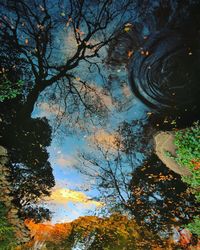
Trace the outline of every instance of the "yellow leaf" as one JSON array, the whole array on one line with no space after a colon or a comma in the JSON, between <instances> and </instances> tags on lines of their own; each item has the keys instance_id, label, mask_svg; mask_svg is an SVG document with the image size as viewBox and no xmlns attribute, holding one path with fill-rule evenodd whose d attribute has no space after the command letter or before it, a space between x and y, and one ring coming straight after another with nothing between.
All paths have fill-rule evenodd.
<instances>
[{"instance_id":1,"label":"yellow leaf","mask_svg":"<svg viewBox=\"0 0 200 250\"><path fill-rule=\"evenodd\" d=\"M125 32L129 32L130 31L130 27L125 27L124 30Z\"/></svg>"}]
</instances>

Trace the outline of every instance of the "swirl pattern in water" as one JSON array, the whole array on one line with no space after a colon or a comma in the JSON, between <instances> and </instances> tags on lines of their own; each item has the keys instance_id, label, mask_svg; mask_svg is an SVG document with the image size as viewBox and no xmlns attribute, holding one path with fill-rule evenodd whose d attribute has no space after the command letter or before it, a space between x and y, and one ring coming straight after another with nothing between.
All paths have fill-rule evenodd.
<instances>
[{"instance_id":1,"label":"swirl pattern in water","mask_svg":"<svg viewBox=\"0 0 200 250\"><path fill-rule=\"evenodd\" d=\"M174 107L175 109L193 107L198 104L198 94L200 90L200 86L198 82L200 70L199 57L199 48L187 37L169 30L163 30L152 35L140 50L134 56L130 64L130 82L134 93L146 104L150 106L159 108L164 107Z\"/></svg>"}]
</instances>

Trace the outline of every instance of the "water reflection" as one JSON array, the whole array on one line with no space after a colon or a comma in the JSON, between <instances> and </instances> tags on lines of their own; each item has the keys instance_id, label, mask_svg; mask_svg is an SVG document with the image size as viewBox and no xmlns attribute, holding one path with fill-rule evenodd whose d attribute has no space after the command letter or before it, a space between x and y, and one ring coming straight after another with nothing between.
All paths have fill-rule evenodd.
<instances>
[{"instance_id":1,"label":"water reflection","mask_svg":"<svg viewBox=\"0 0 200 250\"><path fill-rule=\"evenodd\" d=\"M12 196L14 197L13 202L18 209L21 217L26 218L33 218L37 221L50 218L50 210L37 206L38 200L45 196L50 195L50 190L55 184L51 166L48 160L49 156L46 147L50 145L51 139L51 128L48 123L47 119L25 119L22 123L12 118L10 120L11 125L3 126L2 127L3 136L1 144L5 147L9 149L9 170L10 168L9 180L12 184Z\"/></svg>"},{"instance_id":2,"label":"water reflection","mask_svg":"<svg viewBox=\"0 0 200 250\"><path fill-rule=\"evenodd\" d=\"M18 2L14 1L4 1L0 3L4 13L0 16L1 70L1 81L5 87L5 79L8 87L2 96L1 133L1 144L8 149L9 157L7 183L12 186L10 195L20 217L36 220L26 222L34 233L35 240L25 247L45 247L55 249L112 249L115 240L115 249L148 249L169 246L170 231L174 225L181 225L190 221L198 212L196 208L197 204L178 176L168 170L152 153L153 149L152 139L157 130L185 127L199 117L199 46L199 32L198 1L130 1L57 1L34 1L30 3L23 0ZM66 176L58 170L60 166L50 163L47 147L51 144L52 130L56 131L59 126L62 130L63 141L71 126L75 133L76 143L80 148L75 161L70 162L63 158L64 166L67 170L71 167L88 178L88 184L80 190L73 190L63 187L51 189L55 184L52 167L58 182ZM60 225L34 224L45 219L50 221L51 215L48 205L42 207L41 200L44 196L49 196L56 201L68 203L70 194L70 199L76 204L78 197L81 204L104 204L103 208L94 212L94 216L80 218L72 222ZM74 171L71 176L74 189L81 175ZM20 80L24 80L20 93L16 92L16 83ZM64 146L69 151L72 146L69 142L63 146L59 145L59 152ZM127 74L133 91L133 98L127 85ZM49 121L45 118L31 118L34 112L35 117L44 115L48 117ZM93 187L92 197L86 193ZM51 150L51 154L56 158L56 153Z\"/></svg>"},{"instance_id":3,"label":"water reflection","mask_svg":"<svg viewBox=\"0 0 200 250\"><path fill-rule=\"evenodd\" d=\"M107 133L94 135L90 141L91 145L88 150L79 154L79 160L78 169L84 174L95 179L94 185L100 192L101 201L105 202L107 212L110 213L114 210L132 214L138 223L149 228L153 231L158 232L161 230L170 233L172 225L181 225L190 220L193 216L198 214L197 208L198 204L195 200L194 196L187 191L187 186L182 182L180 177L168 169L155 155L151 153L152 149L151 138L150 134L153 130L149 131L150 127L143 126L134 120L132 123L124 123L115 131L111 134ZM143 155L138 153L143 151ZM142 162L147 158L144 163Z\"/></svg>"},{"instance_id":4,"label":"water reflection","mask_svg":"<svg viewBox=\"0 0 200 250\"><path fill-rule=\"evenodd\" d=\"M197 215L199 213L196 208L199 204L195 201L195 197L187 191L187 186L181 180L180 176L176 174L170 170L158 159L156 155L152 155L144 164L143 166L134 171L130 184L131 194L131 199L129 200L130 208L131 212L134 214L137 221L142 224L146 224L151 229L158 232L163 230L170 231L172 225L182 225L186 223L196 214Z\"/></svg>"},{"instance_id":5,"label":"water reflection","mask_svg":"<svg viewBox=\"0 0 200 250\"><path fill-rule=\"evenodd\" d=\"M178 109L179 110L189 109L194 111L199 103L198 97L199 89L198 81L199 77L199 47L192 45L196 42L194 40L190 41L189 38L184 36L176 31L166 29L155 34L149 37L140 50L134 55L130 65L130 80L133 91L141 100L152 107L161 109L164 107L173 108L174 112Z\"/></svg>"}]
</instances>

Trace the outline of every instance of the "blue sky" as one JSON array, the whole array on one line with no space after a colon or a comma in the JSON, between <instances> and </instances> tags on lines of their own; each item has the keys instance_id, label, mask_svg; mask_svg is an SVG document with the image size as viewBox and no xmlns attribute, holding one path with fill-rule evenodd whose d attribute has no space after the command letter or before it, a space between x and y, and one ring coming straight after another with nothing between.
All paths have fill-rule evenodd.
<instances>
[{"instance_id":1,"label":"blue sky","mask_svg":"<svg viewBox=\"0 0 200 250\"><path fill-rule=\"evenodd\" d=\"M100 206L89 201L94 197L98 196L98 190L92 187L95 181L88 178L82 174L73 166L77 164L76 158L77 152L86 149L91 150L88 146L88 138L94 131L103 128L97 127L91 127L87 124L89 130L81 133L74 133L73 135L65 133L56 133L53 137L52 143L48 149L50 156L49 160L53 169L56 185L52 191L53 195L59 193L60 197L56 202L52 200L45 203L54 214L52 221L55 222L72 220L80 216L87 214L89 209L90 211L95 213L95 208ZM106 55L106 49L104 48L101 53L101 58L98 58L100 68L103 73L103 77L95 71L93 72L88 72L88 65L85 63L80 63L79 67L77 67L75 73L77 77L84 80L86 79L92 86L96 86L96 90L100 91L102 99L109 109L109 117L103 129L112 132L117 127L119 123L125 120L130 121L134 119L146 119L148 110L146 106L136 99L133 95L128 84L128 75L126 67L122 65L117 66L113 69L106 66L101 61ZM50 123L57 118L55 114L58 109L59 104L54 104L53 110L49 107L44 94L43 98L39 98L37 105L35 107L32 117L40 117L45 116L49 119ZM73 48L76 44L70 34L66 37L66 32L63 31L58 34L59 38L67 41L67 47L62 47L62 51L63 56L73 52ZM110 76L114 76L112 83L112 93L117 101L113 105L113 99L108 95L104 95L101 91L102 86L107 84L107 80ZM69 197L70 193L69 191L67 196L62 196L63 189L77 191L72 195L80 197L80 202ZM116 103L120 103L124 107L120 110ZM88 201L83 195L81 196L80 192L88 197Z\"/></svg>"},{"instance_id":2,"label":"blue sky","mask_svg":"<svg viewBox=\"0 0 200 250\"><path fill-rule=\"evenodd\" d=\"M87 138L89 135L87 134L83 135L76 134L72 135L62 135L62 140L59 139L59 137L54 137L50 146L48 149L50 156L49 160L52 166L56 184L52 191L53 196L43 202L53 213L52 223L54 223L74 220L80 216L82 216L95 213L95 209L101 208L101 205L93 203L92 200L93 197L97 197L99 193L97 189L93 188L94 184L94 180L92 180L87 177L79 172L74 166L74 165L78 164L76 160L76 155L78 151L84 150L88 147L88 143ZM116 113L114 117L112 115L108 123L109 131L113 126L110 124L115 124L115 128L119 122L125 120L130 121L134 119L145 119L148 109L136 99L134 99L132 106L128 111ZM69 195L62 196L63 188L69 193L71 189L75 191L74 196L78 195L80 199L72 200L74 199L67 196ZM31 117L37 117L44 114L40 107L36 107ZM52 197L60 191L62 192L58 194L61 196L55 200ZM47 113L47 118L50 119L52 118L51 114ZM86 197L82 197L83 193Z\"/></svg>"}]
</instances>

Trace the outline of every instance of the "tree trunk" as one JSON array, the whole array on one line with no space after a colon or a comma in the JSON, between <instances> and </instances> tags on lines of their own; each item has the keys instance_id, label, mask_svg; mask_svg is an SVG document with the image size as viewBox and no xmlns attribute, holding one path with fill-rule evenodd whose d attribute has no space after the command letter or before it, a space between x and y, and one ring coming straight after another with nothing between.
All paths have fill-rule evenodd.
<instances>
[{"instance_id":1,"label":"tree trunk","mask_svg":"<svg viewBox=\"0 0 200 250\"><path fill-rule=\"evenodd\" d=\"M26 101L23 105L21 110L19 112L19 117L27 118L31 117L31 115L34 109L34 106L40 94L47 86L44 84L36 82L35 86L34 87L30 92L27 97Z\"/></svg>"}]
</instances>

